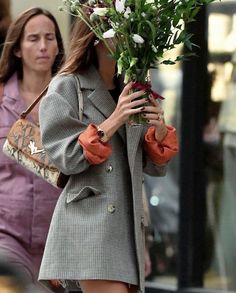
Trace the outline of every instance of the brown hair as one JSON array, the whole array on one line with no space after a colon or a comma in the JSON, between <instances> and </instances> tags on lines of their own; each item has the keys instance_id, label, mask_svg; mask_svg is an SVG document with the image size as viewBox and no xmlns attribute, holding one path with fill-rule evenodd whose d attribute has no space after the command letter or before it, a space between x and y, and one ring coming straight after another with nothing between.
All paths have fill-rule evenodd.
<instances>
[{"instance_id":1,"label":"brown hair","mask_svg":"<svg viewBox=\"0 0 236 293\"><path fill-rule=\"evenodd\" d=\"M1 37L5 37L6 34L9 26L11 22L10 4L10 0L1 0L0 3L0 35Z\"/></svg>"},{"instance_id":2,"label":"brown hair","mask_svg":"<svg viewBox=\"0 0 236 293\"><path fill-rule=\"evenodd\" d=\"M69 74L71 73L80 72L80 73L87 69L91 64L97 65L97 61L96 52L94 47L95 35L90 29L80 18L76 18L74 23L72 32L71 36L71 40L66 60L64 64L59 73Z\"/></svg>"},{"instance_id":3,"label":"brown hair","mask_svg":"<svg viewBox=\"0 0 236 293\"><path fill-rule=\"evenodd\" d=\"M0 61L0 82L4 83L8 81L8 79L12 76L14 72L17 72L18 78L22 78L23 72L21 59L14 55L15 50L19 49L25 26L32 17L39 15L44 15L50 19L54 23L55 27L55 31L57 42L59 52L55 59L52 69L52 74L56 73L61 65L64 57L64 48L61 34L56 20L52 14L48 10L36 7L27 10L22 13L18 17L10 26L7 34Z\"/></svg>"}]
</instances>

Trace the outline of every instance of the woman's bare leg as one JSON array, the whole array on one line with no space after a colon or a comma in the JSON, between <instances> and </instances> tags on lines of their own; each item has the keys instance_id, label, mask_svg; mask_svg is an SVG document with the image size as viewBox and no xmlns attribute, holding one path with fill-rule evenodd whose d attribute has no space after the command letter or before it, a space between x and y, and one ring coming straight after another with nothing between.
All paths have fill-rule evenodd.
<instances>
[{"instance_id":1,"label":"woman's bare leg","mask_svg":"<svg viewBox=\"0 0 236 293\"><path fill-rule=\"evenodd\" d=\"M137 293L137 291L136 286L131 286L131 288L129 288L128 284L122 282L105 280L81 280L80 283L81 288L83 292L84 293L131 293Z\"/></svg>"}]
</instances>

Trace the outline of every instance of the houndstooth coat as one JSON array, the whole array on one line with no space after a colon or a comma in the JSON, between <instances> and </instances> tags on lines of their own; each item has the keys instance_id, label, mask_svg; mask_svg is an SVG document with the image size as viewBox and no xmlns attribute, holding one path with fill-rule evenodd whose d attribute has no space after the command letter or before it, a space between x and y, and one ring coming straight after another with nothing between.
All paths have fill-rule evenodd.
<instances>
[{"instance_id":1,"label":"houndstooth coat","mask_svg":"<svg viewBox=\"0 0 236 293\"><path fill-rule=\"evenodd\" d=\"M69 182L62 192L57 203L51 223L39 276L39 280L47 285L49 279L70 280L94 279L115 280L138 285L140 292L144 292L144 212L142 198L142 185L143 171L153 176L165 176L165 166L158 166L154 164L143 154L142 143L145 131L144 126L132 127L126 125L120 128L112 137L109 142L112 146L112 154L104 163L97 165L90 165L85 158L82 147L78 144L78 135L91 123L99 124L112 114L116 106L114 101L95 68L91 67L88 71L79 77L84 102L83 111L83 120L79 121L79 106L75 78L71 75L57 76L51 82L47 94L43 99L40 105L40 121L43 145L52 161L66 174L70 175Z\"/></svg>"}]
</instances>

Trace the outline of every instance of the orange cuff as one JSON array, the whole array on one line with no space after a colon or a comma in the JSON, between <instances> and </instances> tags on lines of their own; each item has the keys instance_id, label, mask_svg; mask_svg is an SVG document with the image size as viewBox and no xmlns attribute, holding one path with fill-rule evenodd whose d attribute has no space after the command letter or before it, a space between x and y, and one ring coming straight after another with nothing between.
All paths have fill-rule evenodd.
<instances>
[{"instance_id":1,"label":"orange cuff","mask_svg":"<svg viewBox=\"0 0 236 293\"><path fill-rule=\"evenodd\" d=\"M83 148L85 155L86 158L89 162L90 163L95 165L104 162L110 155L112 151L111 145L107 143L103 143L99 141L99 138L97 134L97 129L95 125L94 124L90 124L86 129L86 130L81 133L78 139L78 141Z\"/></svg>"},{"instance_id":2,"label":"orange cuff","mask_svg":"<svg viewBox=\"0 0 236 293\"><path fill-rule=\"evenodd\" d=\"M178 153L179 147L177 139L176 132L175 128L174 128L170 126L166 126L167 128L167 134L164 139L160 142L158 142L155 138L155 127L150 127L147 132L145 136L144 147L144 149L152 161L156 164L157 164L161 165L166 163L174 156Z\"/></svg>"}]
</instances>

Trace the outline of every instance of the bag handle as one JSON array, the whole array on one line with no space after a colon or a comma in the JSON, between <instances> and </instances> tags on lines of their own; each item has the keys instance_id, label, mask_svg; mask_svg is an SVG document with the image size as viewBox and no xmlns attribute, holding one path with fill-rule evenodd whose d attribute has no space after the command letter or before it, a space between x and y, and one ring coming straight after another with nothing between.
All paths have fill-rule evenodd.
<instances>
[{"instance_id":1,"label":"bag handle","mask_svg":"<svg viewBox=\"0 0 236 293\"><path fill-rule=\"evenodd\" d=\"M48 89L48 85L36 98L28 108L20 114L20 118L23 119L27 118L26 117L33 109L38 103L41 99L46 93ZM79 118L82 122L83 110L83 97L80 85L79 77L76 75L74 75L75 80L76 80L78 96L79 98Z\"/></svg>"},{"instance_id":2,"label":"bag handle","mask_svg":"<svg viewBox=\"0 0 236 293\"><path fill-rule=\"evenodd\" d=\"M23 119L27 118L26 117L33 109L38 103L42 97L46 94L48 87L48 85L36 98L28 108L20 114L20 118Z\"/></svg>"},{"instance_id":3,"label":"bag handle","mask_svg":"<svg viewBox=\"0 0 236 293\"><path fill-rule=\"evenodd\" d=\"M77 87L77 91L79 99L79 117L80 121L82 121L83 113L84 104L82 90L81 92L81 87L79 77L76 75L74 75L74 77L76 81Z\"/></svg>"},{"instance_id":4,"label":"bag handle","mask_svg":"<svg viewBox=\"0 0 236 293\"><path fill-rule=\"evenodd\" d=\"M4 92L4 87L3 83L0 83L0 100L1 102Z\"/></svg>"}]
</instances>

